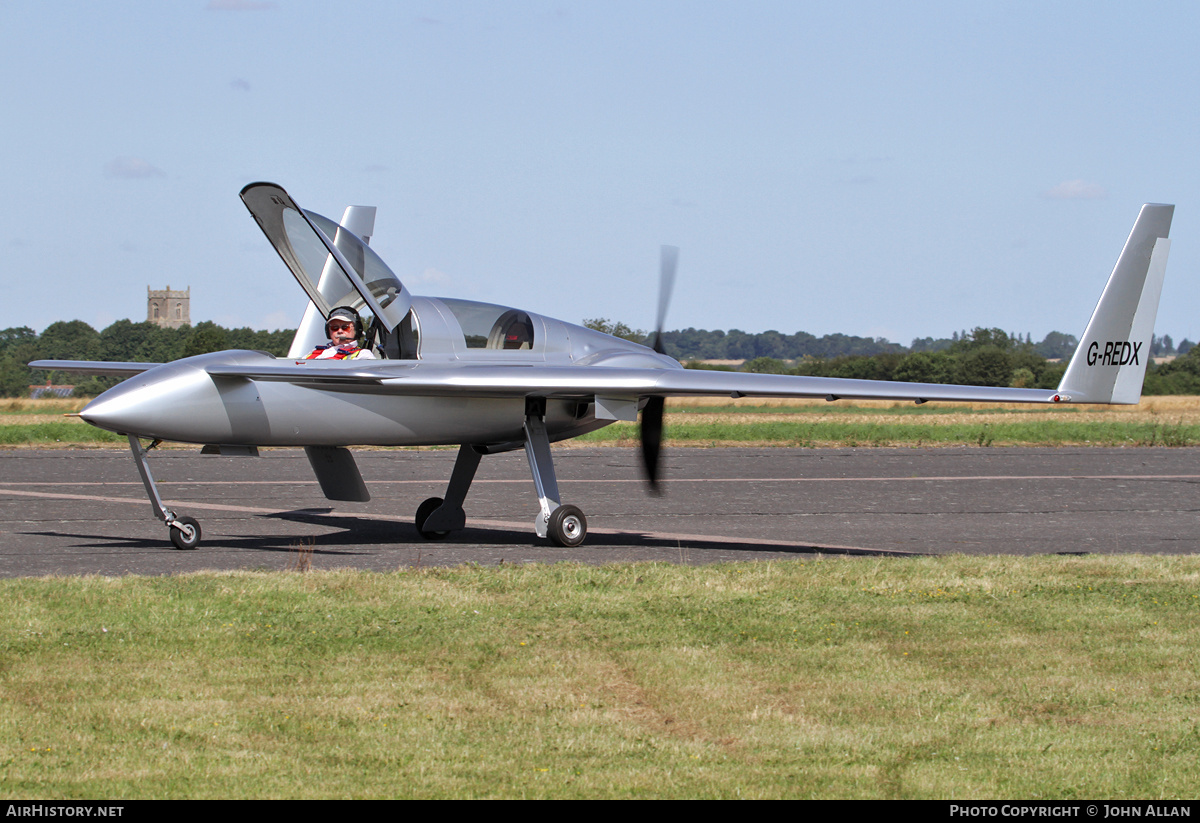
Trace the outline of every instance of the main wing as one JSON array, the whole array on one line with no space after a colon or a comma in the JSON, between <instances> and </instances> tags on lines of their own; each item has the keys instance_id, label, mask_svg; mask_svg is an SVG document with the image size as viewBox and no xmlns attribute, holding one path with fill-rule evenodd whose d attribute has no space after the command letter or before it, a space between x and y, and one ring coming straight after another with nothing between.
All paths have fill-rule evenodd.
<instances>
[{"instance_id":1,"label":"main wing","mask_svg":"<svg viewBox=\"0 0 1200 823\"><path fill-rule=\"evenodd\" d=\"M618 398L706 396L882 399L924 401L1055 403L1066 399L1053 390L969 386L727 372L663 368L611 368L590 366L484 365L378 361L378 365L340 370L335 366L315 367L308 362L249 364L212 364L205 369L211 376L285 382L324 388L373 385L376 392L400 395L443 396L581 398L596 396Z\"/></svg>"}]
</instances>

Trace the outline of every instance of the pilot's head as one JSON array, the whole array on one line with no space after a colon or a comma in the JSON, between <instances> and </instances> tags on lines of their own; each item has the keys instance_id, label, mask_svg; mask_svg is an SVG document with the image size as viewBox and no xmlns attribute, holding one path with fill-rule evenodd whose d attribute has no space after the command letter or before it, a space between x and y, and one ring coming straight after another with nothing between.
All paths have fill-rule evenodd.
<instances>
[{"instance_id":1,"label":"pilot's head","mask_svg":"<svg viewBox=\"0 0 1200 823\"><path fill-rule=\"evenodd\" d=\"M326 332L330 340L336 345L341 346L356 342L361 334L362 328L362 323L360 318L354 310L347 307L340 307L332 311L326 323Z\"/></svg>"}]
</instances>

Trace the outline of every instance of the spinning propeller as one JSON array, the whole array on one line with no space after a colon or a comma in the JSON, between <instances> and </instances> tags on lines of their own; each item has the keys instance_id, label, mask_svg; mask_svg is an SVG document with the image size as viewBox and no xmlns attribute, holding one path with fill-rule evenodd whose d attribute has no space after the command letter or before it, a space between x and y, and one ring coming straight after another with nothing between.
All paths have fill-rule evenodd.
<instances>
[{"instance_id":1,"label":"spinning propeller","mask_svg":"<svg viewBox=\"0 0 1200 823\"><path fill-rule=\"evenodd\" d=\"M642 411L641 430L641 441L643 465L650 489L653 493L661 493L658 480L663 430L664 398L656 396L650 398ZM651 346L656 353L665 354L662 337L666 313L674 283L679 253L678 247L663 245L661 249L660 276L660 286L656 324L652 339Z\"/></svg>"}]
</instances>

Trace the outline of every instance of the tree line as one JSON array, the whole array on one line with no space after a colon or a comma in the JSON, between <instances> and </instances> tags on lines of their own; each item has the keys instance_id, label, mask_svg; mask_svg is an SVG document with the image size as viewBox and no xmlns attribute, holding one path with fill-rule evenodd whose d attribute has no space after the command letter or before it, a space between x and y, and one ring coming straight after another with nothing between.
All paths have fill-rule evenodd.
<instances>
[{"instance_id":1,"label":"tree line","mask_svg":"<svg viewBox=\"0 0 1200 823\"><path fill-rule=\"evenodd\" d=\"M1006 333L998 329L977 328L971 331L954 332L950 338L914 338L908 348L880 337L863 337L835 333L819 337L803 331L787 334L772 330L759 333L749 333L734 329L727 331L689 328L683 330L665 331L662 336L665 352L681 362L708 360L737 360L748 361L764 357L782 360L818 359L944 351L991 342L1005 348L1011 345L1028 348L1044 359L1069 359L1078 343L1076 336L1053 331L1036 344L1029 334ZM605 318L594 318L583 321L586 327L642 343L648 333ZM1185 338L1177 347L1169 334L1152 338L1151 356L1184 355L1194 344Z\"/></svg>"},{"instance_id":2,"label":"tree line","mask_svg":"<svg viewBox=\"0 0 1200 823\"><path fill-rule=\"evenodd\" d=\"M774 330L758 333L747 333L740 330L713 331L690 329L663 333L665 353L683 362L694 360L751 360L764 356L784 360L800 360L806 358L829 359L841 357L949 351L979 344L980 329L952 333L950 338L915 338L908 347L878 337L863 337L834 333L819 337L802 331L787 335ZM1029 349L1044 359L1069 359L1078 341L1075 336L1054 331L1035 344L1030 335L1007 333L997 329L981 330L995 337L1002 348L1010 344ZM1177 348L1169 335L1153 338L1151 356L1184 354L1194 345L1185 338Z\"/></svg>"},{"instance_id":3,"label":"tree line","mask_svg":"<svg viewBox=\"0 0 1200 823\"><path fill-rule=\"evenodd\" d=\"M949 338L917 338L908 348L883 339L833 334L818 338L802 331L789 336L773 331L751 335L737 330L712 332L692 329L663 333L664 351L692 368L730 368L705 364L703 360L744 360L738 370L753 372L915 382L1054 389L1058 384L1079 341L1072 335L1051 331L1040 343L1033 343L1031 335L1009 334L999 328L978 328L956 332ZM1150 357L1177 356L1173 362L1149 365L1144 387L1144 394L1200 394L1200 349L1184 338L1177 346L1169 335L1152 336ZM584 321L588 327L641 342L647 333L601 318Z\"/></svg>"},{"instance_id":4,"label":"tree line","mask_svg":"<svg viewBox=\"0 0 1200 823\"><path fill-rule=\"evenodd\" d=\"M126 319L117 321L99 332L85 322L77 320L52 323L40 334L28 327L17 327L0 330L0 397L28 396L30 386L47 382L47 372L30 370L26 365L29 361L40 359L165 362L197 354L228 349L246 349L266 351L278 356L285 356L294 334L293 330L264 331L247 328L227 329L208 321L175 329L161 327L149 322L134 322ZM119 382L119 378L93 377L74 379L75 394L82 396L93 395Z\"/></svg>"},{"instance_id":5,"label":"tree line","mask_svg":"<svg viewBox=\"0 0 1200 823\"><path fill-rule=\"evenodd\" d=\"M818 337L801 331L788 336L772 330L757 334L689 329L663 333L666 353L693 367L704 367L697 361L709 359L744 360L741 371L935 383L1042 388L1055 388L1077 343L1075 336L1053 331L1036 345L1029 336L980 327L941 339L918 338L907 348L883 339L836 334ZM163 362L212 351L249 348L284 357L295 333L291 330L264 331L247 328L227 329L208 321L172 330L150 323L119 320L99 332L81 320L51 323L40 335L28 326L0 330L0 397L26 396L31 385L47 382L48 374L28 369L27 362L39 359ZM1185 339L1176 346L1168 334L1152 339L1150 356L1179 355L1173 362L1149 365L1144 394L1200 394L1200 349ZM646 332L598 317L584 322L588 327L644 343ZM119 378L91 377L74 380L76 395L91 396L119 382Z\"/></svg>"},{"instance_id":6,"label":"tree line","mask_svg":"<svg viewBox=\"0 0 1200 823\"><path fill-rule=\"evenodd\" d=\"M1054 389L1062 379L1069 358L1046 358L1027 340L1010 336L998 329L977 328L961 336L946 348L932 351L890 352L867 356L848 355L828 359L804 358L793 364L772 358L757 358L742 365L743 371L926 383L951 383L968 385ZM1188 346L1183 355L1162 364L1149 363L1143 389L1145 395L1200 395L1200 347Z\"/></svg>"}]
</instances>

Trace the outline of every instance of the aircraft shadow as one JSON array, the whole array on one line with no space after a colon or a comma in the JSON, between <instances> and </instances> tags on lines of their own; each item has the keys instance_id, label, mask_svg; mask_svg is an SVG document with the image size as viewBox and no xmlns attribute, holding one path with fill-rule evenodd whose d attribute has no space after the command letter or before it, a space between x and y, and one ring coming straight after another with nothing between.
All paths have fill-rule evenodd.
<instances>
[{"instance_id":1,"label":"aircraft shadow","mask_svg":"<svg viewBox=\"0 0 1200 823\"><path fill-rule=\"evenodd\" d=\"M225 549L238 549L273 552L294 553L299 549L310 550L313 555L339 555L348 556L368 554L366 552L332 548L327 547L331 541L349 546L373 542L358 539L348 535L324 535L320 537L321 547L315 546L309 537L293 536L265 536L230 537L221 536L218 547ZM48 531L20 532L25 535L80 540L71 548L137 549L175 551L164 529L161 538L116 537L93 534ZM206 538L197 549L201 553L217 541ZM394 543L394 540L379 540L375 543Z\"/></svg>"},{"instance_id":2,"label":"aircraft shadow","mask_svg":"<svg viewBox=\"0 0 1200 823\"><path fill-rule=\"evenodd\" d=\"M527 528L509 529L470 526L441 540L432 541L422 538L411 523L332 513L332 509L303 509L260 515L256 517L317 526L330 530L322 535L258 535L206 537L199 547L200 554L207 548L289 554L303 551L315 557L347 557L375 555L375 548L480 546L528 548L532 546L550 547L550 543L539 540ZM733 541L726 538L678 540L630 530L614 533L591 533L584 545L576 549L561 548L562 559L579 559L583 553L612 549L665 551L669 560L678 552L754 552L768 554L870 556L918 556L922 553L851 547L833 547L799 541L790 545L749 540ZM71 548L82 549L124 549L142 551L174 551L163 527L156 537L125 537L58 531L29 531L26 535L79 541Z\"/></svg>"},{"instance_id":3,"label":"aircraft shadow","mask_svg":"<svg viewBox=\"0 0 1200 823\"><path fill-rule=\"evenodd\" d=\"M450 534L444 539L432 541L421 538L412 524L330 514L331 509L315 510L310 509L284 512L261 516L297 522L304 522L348 531L321 536L320 543L325 544L332 540L346 543L427 546L464 544L468 545L513 546L548 545L532 535L528 529L512 530L467 525L464 530ZM844 555L849 556L921 556L915 552L853 547L832 547L798 541L791 546L750 540L731 542L728 538L677 540L629 530L616 533L590 533L581 550L607 548L652 549L714 551L754 551L767 553Z\"/></svg>"}]
</instances>

